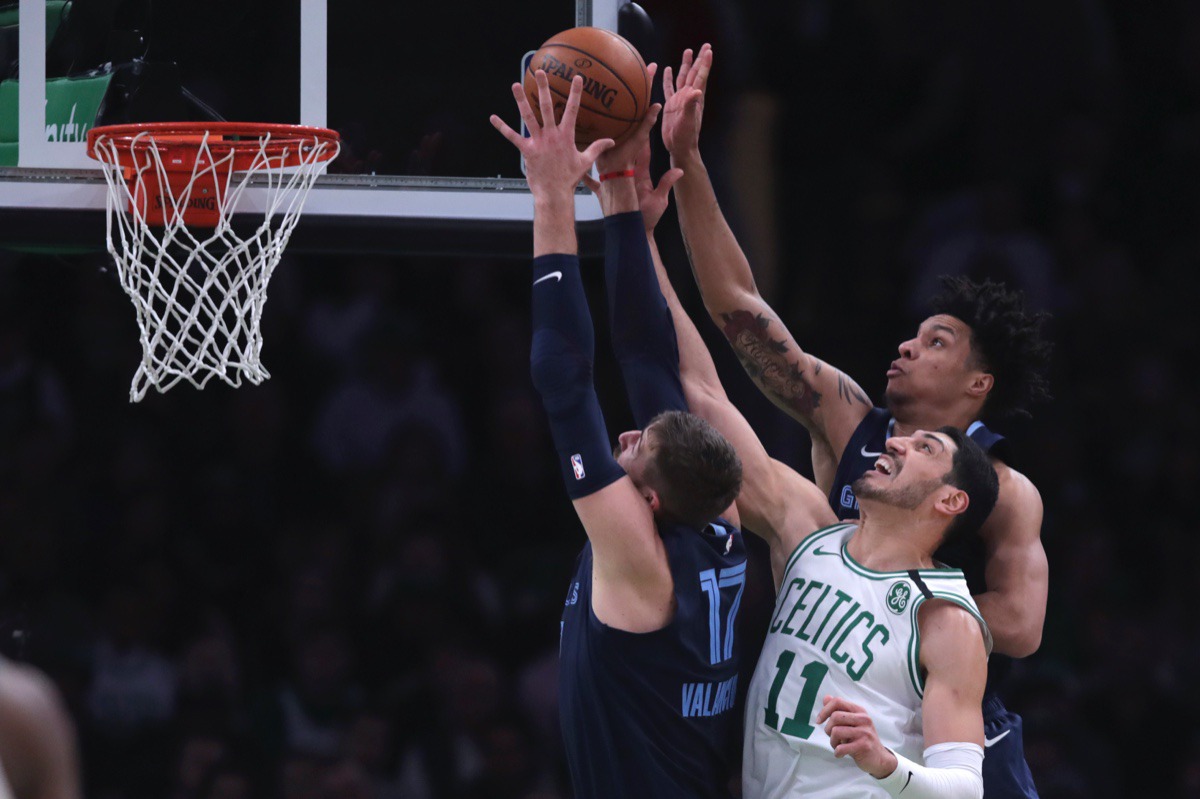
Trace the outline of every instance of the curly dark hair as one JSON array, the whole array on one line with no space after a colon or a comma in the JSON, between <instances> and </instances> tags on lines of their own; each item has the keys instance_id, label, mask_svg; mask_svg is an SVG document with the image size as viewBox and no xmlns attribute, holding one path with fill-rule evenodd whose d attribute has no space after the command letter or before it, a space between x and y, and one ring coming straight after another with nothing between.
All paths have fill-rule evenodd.
<instances>
[{"instance_id":1,"label":"curly dark hair","mask_svg":"<svg viewBox=\"0 0 1200 799\"><path fill-rule=\"evenodd\" d=\"M980 365L994 376L994 385L984 406L985 413L998 417L1030 417L1029 406L1051 399L1046 375L1052 346L1043 336L1042 329L1050 317L1047 312L1028 310L1023 292L1011 290L1002 283L986 280L979 282L960 276L942 276L943 291L931 300L931 313L951 315L971 327L971 348Z\"/></svg>"}]
</instances>

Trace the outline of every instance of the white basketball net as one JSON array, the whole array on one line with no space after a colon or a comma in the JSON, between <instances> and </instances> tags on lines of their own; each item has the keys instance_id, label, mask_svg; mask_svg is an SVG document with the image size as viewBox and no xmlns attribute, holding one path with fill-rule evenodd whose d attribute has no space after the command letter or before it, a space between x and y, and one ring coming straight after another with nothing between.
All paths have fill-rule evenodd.
<instances>
[{"instance_id":1,"label":"white basketball net","mask_svg":"<svg viewBox=\"0 0 1200 799\"><path fill-rule=\"evenodd\" d=\"M260 326L268 282L297 223L308 192L325 162L336 156L339 145L314 138L299 142L284 155L267 153L268 136L261 139L251 168L233 173L233 151L212 153L205 133L187 187L171 194L162 155L150 136L140 133L134 141L135 172L147 188L155 187L162 197L174 196L174 206L165 210L165 227L147 225L144 196L138 208L131 200L136 181L126 181L118 157L118 146L112 139L98 138L95 148L108 184L107 245L116 262L119 280L135 306L143 357L131 384L130 401L139 402L151 386L163 393L183 379L202 389L214 375L235 388L245 379L257 385L270 376L260 361L262 342ZM185 226L183 209L187 207L199 176L206 174L229 187L218 200L219 222L213 229ZM265 216L258 228L243 239L229 223L254 175L254 192L265 196Z\"/></svg>"}]
</instances>

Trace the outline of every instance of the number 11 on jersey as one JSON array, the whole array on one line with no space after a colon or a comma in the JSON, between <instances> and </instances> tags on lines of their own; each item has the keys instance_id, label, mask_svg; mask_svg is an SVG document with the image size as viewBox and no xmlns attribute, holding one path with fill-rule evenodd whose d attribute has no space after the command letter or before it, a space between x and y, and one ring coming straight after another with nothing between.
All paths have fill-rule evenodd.
<instances>
[{"instance_id":1,"label":"number 11 on jersey","mask_svg":"<svg viewBox=\"0 0 1200 799\"><path fill-rule=\"evenodd\" d=\"M821 684L828 671L828 666L818 661L812 661L805 665L800 674L805 682L793 716L783 720L782 727L776 706L780 694L795 659L795 652L785 650L780 653L776 663L777 673L771 687L765 712L765 722L768 726L785 734L806 740L816 728L809 723Z\"/></svg>"}]
</instances>

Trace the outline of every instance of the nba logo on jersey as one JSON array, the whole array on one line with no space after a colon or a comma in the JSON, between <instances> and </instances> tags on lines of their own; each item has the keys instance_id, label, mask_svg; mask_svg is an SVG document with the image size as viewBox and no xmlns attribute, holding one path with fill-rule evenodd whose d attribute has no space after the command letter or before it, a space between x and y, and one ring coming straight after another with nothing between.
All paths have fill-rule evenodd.
<instances>
[{"instance_id":1,"label":"nba logo on jersey","mask_svg":"<svg viewBox=\"0 0 1200 799\"><path fill-rule=\"evenodd\" d=\"M576 480L582 480L585 476L585 472L581 456L580 454L575 454L571 456L571 462L574 474Z\"/></svg>"}]
</instances>

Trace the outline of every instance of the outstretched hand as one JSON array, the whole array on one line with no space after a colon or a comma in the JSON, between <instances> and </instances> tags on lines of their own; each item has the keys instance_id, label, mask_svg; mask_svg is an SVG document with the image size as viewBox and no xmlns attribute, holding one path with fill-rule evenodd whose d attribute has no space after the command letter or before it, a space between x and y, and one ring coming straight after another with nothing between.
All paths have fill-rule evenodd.
<instances>
[{"instance_id":1,"label":"outstretched hand","mask_svg":"<svg viewBox=\"0 0 1200 799\"><path fill-rule=\"evenodd\" d=\"M512 90L521 117L531 135L523 137L495 114L490 117L491 124L523 154L525 161L527 182L535 199L560 199L573 194L575 188L601 153L613 147L615 142L610 138L598 139L581 152L575 146L575 126L583 86L582 76L574 76L561 121L555 122L553 102L545 72L539 69L535 74L539 95L539 100L542 122L539 123L531 108L520 83L512 83Z\"/></svg>"},{"instance_id":2,"label":"outstretched hand","mask_svg":"<svg viewBox=\"0 0 1200 799\"><path fill-rule=\"evenodd\" d=\"M630 169L634 170L633 180L637 195L638 205L642 213L645 228L649 233L653 230L667 208L671 188L684 172L680 169L674 168L665 173L656 187L650 173L651 150L650 132L658 119L663 105L655 103L651 105L645 117L634 134L625 141L602 154L597 160L597 169L602 174ZM583 179L588 188L600 198L601 192L601 183L589 175L585 175ZM657 71L657 64L652 63L646 68L652 80Z\"/></svg>"},{"instance_id":3,"label":"outstretched hand","mask_svg":"<svg viewBox=\"0 0 1200 799\"><path fill-rule=\"evenodd\" d=\"M650 173L651 147L648 137L642 143L642 149L636 158L632 167L635 171L633 179L645 230L649 233L653 231L668 207L671 189L685 172L679 168L672 168L662 175L656 186ZM600 182L586 174L583 179L588 188L599 197L601 189Z\"/></svg>"},{"instance_id":4,"label":"outstretched hand","mask_svg":"<svg viewBox=\"0 0 1200 799\"><path fill-rule=\"evenodd\" d=\"M672 156L677 157L698 152L706 86L713 58L711 45L705 43L693 60L693 50L685 50L677 75L673 75L670 67L666 68L663 75L664 103L662 135L664 144Z\"/></svg>"},{"instance_id":5,"label":"outstretched hand","mask_svg":"<svg viewBox=\"0 0 1200 799\"><path fill-rule=\"evenodd\" d=\"M597 169L601 174L633 168L644 147L649 142L650 132L658 120L663 106L657 102L650 105L644 117L634 132L628 138L599 156L596 163ZM651 85L657 72L657 63L652 63L646 66Z\"/></svg>"}]
</instances>

